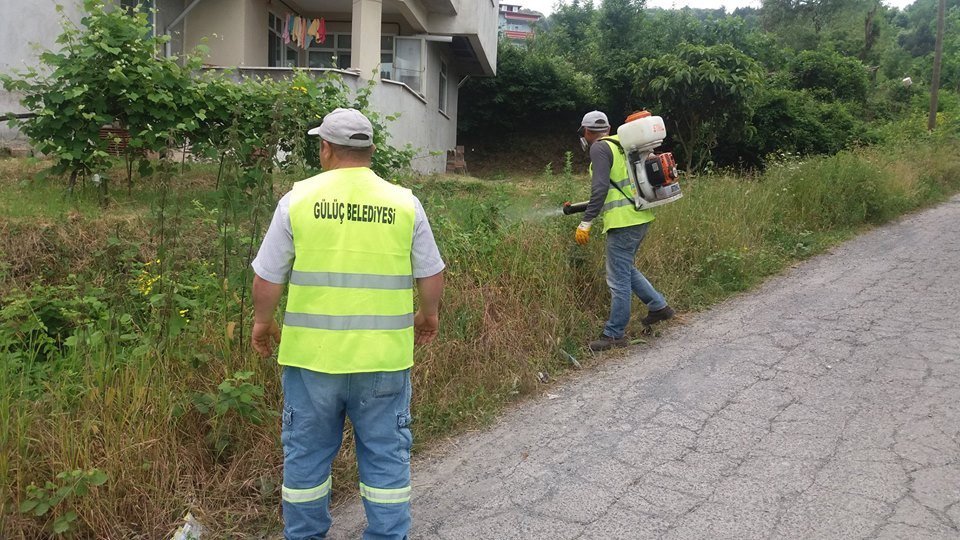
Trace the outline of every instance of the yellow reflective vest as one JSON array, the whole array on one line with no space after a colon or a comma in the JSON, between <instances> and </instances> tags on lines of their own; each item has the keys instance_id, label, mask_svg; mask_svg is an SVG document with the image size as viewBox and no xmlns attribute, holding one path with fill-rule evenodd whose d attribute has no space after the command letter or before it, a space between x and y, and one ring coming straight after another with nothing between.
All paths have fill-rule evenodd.
<instances>
[{"instance_id":1,"label":"yellow reflective vest","mask_svg":"<svg viewBox=\"0 0 960 540\"><path fill-rule=\"evenodd\" d=\"M295 254L278 358L280 364L333 374L402 370L412 366L414 342L413 321L413 283L411 255L415 213L414 201L410 191L384 181L366 167L332 170L294 184L289 209Z\"/></svg>"},{"instance_id":2,"label":"yellow reflective vest","mask_svg":"<svg viewBox=\"0 0 960 540\"><path fill-rule=\"evenodd\" d=\"M610 229L619 228L651 222L655 219L651 211L647 210L637 211L633 200L634 188L628 177L626 158L619 145L619 136L609 136L600 139L610 146L613 157L613 161L610 172L610 181L621 189L617 190L612 184L609 188L601 212L603 220L603 233ZM592 177L592 163L589 169Z\"/></svg>"}]
</instances>

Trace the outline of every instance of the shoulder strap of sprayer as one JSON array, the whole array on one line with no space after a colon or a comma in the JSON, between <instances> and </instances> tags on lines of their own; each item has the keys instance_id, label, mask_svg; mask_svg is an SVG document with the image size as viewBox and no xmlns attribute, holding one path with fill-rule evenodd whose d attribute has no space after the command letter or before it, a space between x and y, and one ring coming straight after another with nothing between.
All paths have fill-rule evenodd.
<instances>
[{"instance_id":1,"label":"shoulder strap of sprayer","mask_svg":"<svg viewBox=\"0 0 960 540\"><path fill-rule=\"evenodd\" d=\"M616 139L608 136L609 137L603 137L598 140L610 142L615 145L624 156L626 161L626 155L620 142ZM635 199L631 196L628 196L613 180L611 176L609 180L611 185L617 189L626 199L632 201ZM626 165L629 167L629 163Z\"/></svg>"}]
</instances>

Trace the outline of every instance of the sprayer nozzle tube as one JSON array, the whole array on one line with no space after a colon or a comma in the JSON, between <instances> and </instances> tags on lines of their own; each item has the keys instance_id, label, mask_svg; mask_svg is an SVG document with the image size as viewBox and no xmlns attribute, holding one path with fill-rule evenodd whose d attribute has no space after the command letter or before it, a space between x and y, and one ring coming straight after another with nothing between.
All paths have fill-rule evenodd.
<instances>
[{"instance_id":1,"label":"sprayer nozzle tube","mask_svg":"<svg viewBox=\"0 0 960 540\"><path fill-rule=\"evenodd\" d=\"M577 213L583 212L587 209L588 201L577 203L564 203L562 210L565 215L571 215Z\"/></svg>"}]
</instances>

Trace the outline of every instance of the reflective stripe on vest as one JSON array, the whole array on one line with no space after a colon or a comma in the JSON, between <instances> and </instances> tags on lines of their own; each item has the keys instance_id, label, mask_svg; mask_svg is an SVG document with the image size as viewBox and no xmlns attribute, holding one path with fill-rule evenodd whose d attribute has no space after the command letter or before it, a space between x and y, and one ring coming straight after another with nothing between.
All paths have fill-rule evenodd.
<instances>
[{"instance_id":1,"label":"reflective stripe on vest","mask_svg":"<svg viewBox=\"0 0 960 540\"><path fill-rule=\"evenodd\" d=\"M327 272L314 272L292 271L289 283L295 285L377 289L408 289L412 287L413 279L412 275L390 276L371 274Z\"/></svg>"},{"instance_id":2,"label":"reflective stripe on vest","mask_svg":"<svg viewBox=\"0 0 960 540\"><path fill-rule=\"evenodd\" d=\"M303 489L288 488L284 484L281 491L283 500L290 503L302 503L311 502L322 498L326 496L331 492L332 480L329 475L327 480L321 484L315 487Z\"/></svg>"},{"instance_id":3,"label":"reflective stripe on vest","mask_svg":"<svg viewBox=\"0 0 960 540\"><path fill-rule=\"evenodd\" d=\"M637 211L632 199L634 188L628 177L626 159L618 144L610 140L604 140L611 150L613 157L613 161L610 172L610 177L613 183L622 189L624 193L612 186L608 190L602 209L603 225L603 233L610 229L626 227L650 222L654 220L654 216L649 210ZM618 136L611 136L603 138L619 141ZM589 169L592 176L592 163ZM630 198L623 196L627 194Z\"/></svg>"},{"instance_id":4,"label":"reflective stripe on vest","mask_svg":"<svg viewBox=\"0 0 960 540\"><path fill-rule=\"evenodd\" d=\"M413 327L414 313L401 315L365 315L339 316L298 313L287 311L284 320L284 325L291 326L329 330L395 330Z\"/></svg>"},{"instance_id":5,"label":"reflective stripe on vest","mask_svg":"<svg viewBox=\"0 0 960 540\"><path fill-rule=\"evenodd\" d=\"M289 283L289 291L279 352L278 363L325 373L349 373L403 370L413 365L413 282L411 257L415 210L411 192L382 180L367 168L349 168L329 171L295 184L291 194L290 215L295 257Z\"/></svg>"},{"instance_id":6,"label":"reflective stripe on vest","mask_svg":"<svg viewBox=\"0 0 960 540\"><path fill-rule=\"evenodd\" d=\"M410 501L411 487L409 486L393 489L373 488L360 482L360 496L371 502L385 504L391 504L404 503Z\"/></svg>"}]
</instances>

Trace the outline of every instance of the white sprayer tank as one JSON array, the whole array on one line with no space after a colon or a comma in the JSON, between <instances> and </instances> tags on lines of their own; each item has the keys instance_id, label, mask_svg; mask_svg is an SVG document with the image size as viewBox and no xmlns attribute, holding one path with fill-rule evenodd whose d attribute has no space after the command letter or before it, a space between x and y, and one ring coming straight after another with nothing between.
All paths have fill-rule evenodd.
<instances>
[{"instance_id":1,"label":"white sprayer tank","mask_svg":"<svg viewBox=\"0 0 960 540\"><path fill-rule=\"evenodd\" d=\"M648 115L628 121L619 127L617 131L621 145L627 151L648 151L652 150L661 144L666 136L666 130L662 117Z\"/></svg>"}]
</instances>

